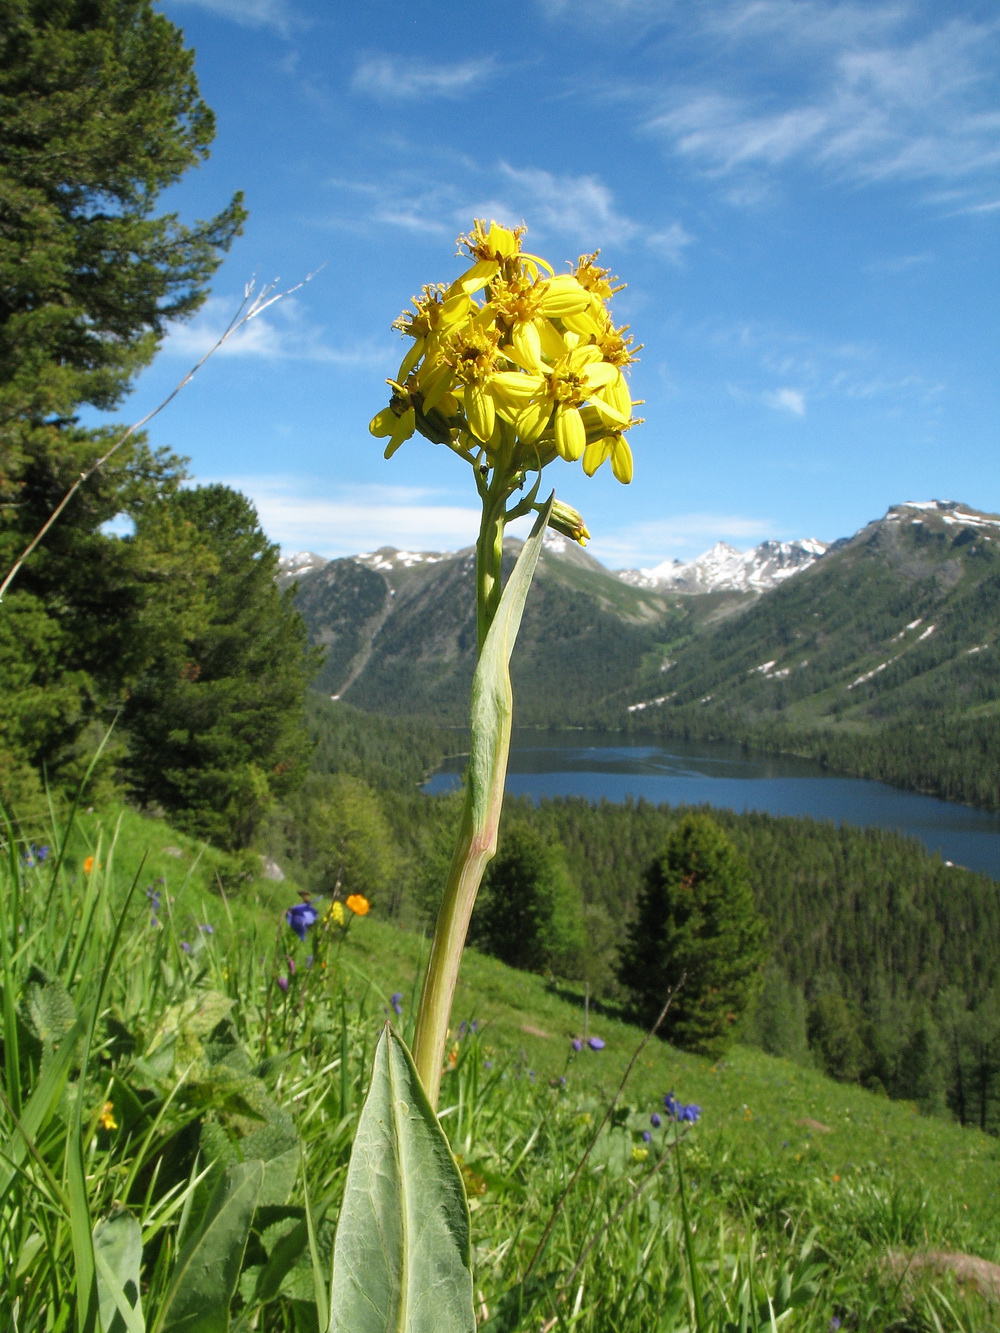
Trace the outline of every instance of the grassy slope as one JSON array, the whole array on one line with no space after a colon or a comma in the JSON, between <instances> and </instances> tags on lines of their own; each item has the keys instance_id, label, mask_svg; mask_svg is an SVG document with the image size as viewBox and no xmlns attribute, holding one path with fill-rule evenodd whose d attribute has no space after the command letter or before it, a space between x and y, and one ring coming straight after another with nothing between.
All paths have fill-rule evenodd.
<instances>
[{"instance_id":1,"label":"grassy slope","mask_svg":"<svg viewBox=\"0 0 1000 1333\"><path fill-rule=\"evenodd\" d=\"M666 1091L703 1106L702 1141L709 1153L743 1178L760 1178L762 1194L787 1194L788 1201L809 1197L818 1211L835 1210L860 1182L892 1176L926 1192L935 1215L947 1214L947 1241L1000 1263L1000 1142L988 1136L918 1114L911 1105L882 1098L750 1048L737 1047L719 1064L655 1041L646 1048L627 1086L623 1101L646 1114L660 1108ZM605 1101L613 1095L642 1033L618 1018L591 1010L589 1032L606 1040L605 1050L570 1058L570 1039L585 1028L582 996L555 993L542 978L510 969L493 959L467 949L453 1012L455 1023L475 1019L499 1052L522 1057L541 1083L568 1073L571 1088ZM359 987L374 985L384 1005L395 991L404 992L404 1035L414 1007L427 942L370 917L354 923L347 960L357 963ZM279 886L266 886L258 897L265 914L277 912L289 899ZM829 1134L801 1124L807 1118L829 1127ZM446 1077L441 1104L448 1100Z\"/></svg>"},{"instance_id":2,"label":"grassy slope","mask_svg":"<svg viewBox=\"0 0 1000 1333\"><path fill-rule=\"evenodd\" d=\"M631 1077L623 1100L643 1112L657 1109L668 1090L703 1107L702 1140L711 1153L728 1155L729 1169L741 1175L782 1182L790 1197L811 1196L825 1211L848 1199L856 1181L890 1174L926 1191L936 1216L946 1213L949 1243L1000 1263L1000 1141L918 1113L908 1104L890 1101L750 1048L736 1047L718 1064L655 1041L648 1046ZM611 1014L591 1009L589 1031L605 1039L605 1050L570 1058L570 1038L584 1031L583 998L568 991L558 994L541 978L509 969L494 959L467 950L454 1009L455 1022L476 1019L499 1052L522 1057L540 1082L568 1074L571 1088L606 1100L613 1094L642 1033ZM291 885L258 880L226 903L212 886L218 854L173 831L169 825L121 809L112 816L82 815L77 855L98 851L100 830L121 822L114 863L121 876L152 883L161 875L173 896L176 928L181 935L196 921L210 921L220 933L257 929L265 941L298 896ZM397 990L405 994L404 1032L413 1008L427 941L372 917L355 921L343 961L356 971L358 991L373 991L377 1009ZM801 1124L807 1118L828 1127L829 1133Z\"/></svg>"}]
</instances>

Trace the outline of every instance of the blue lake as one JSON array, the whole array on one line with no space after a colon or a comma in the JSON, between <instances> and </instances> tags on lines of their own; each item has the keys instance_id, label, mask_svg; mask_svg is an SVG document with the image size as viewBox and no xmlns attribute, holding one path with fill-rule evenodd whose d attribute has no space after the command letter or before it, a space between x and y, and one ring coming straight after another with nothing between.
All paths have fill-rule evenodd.
<instances>
[{"instance_id":1,"label":"blue lake","mask_svg":"<svg viewBox=\"0 0 1000 1333\"><path fill-rule=\"evenodd\" d=\"M910 792L881 783L833 773L808 760L748 753L733 745L634 737L614 738L605 734L581 732L541 733L533 731L514 734L506 791L535 800L561 796L622 802L629 798L673 805L707 805L739 811L760 811L775 815L804 816L857 825L878 825L915 836L945 859L1000 879L1000 815ZM466 758L458 757L445 763L424 787L430 794L453 790L460 784Z\"/></svg>"}]
</instances>

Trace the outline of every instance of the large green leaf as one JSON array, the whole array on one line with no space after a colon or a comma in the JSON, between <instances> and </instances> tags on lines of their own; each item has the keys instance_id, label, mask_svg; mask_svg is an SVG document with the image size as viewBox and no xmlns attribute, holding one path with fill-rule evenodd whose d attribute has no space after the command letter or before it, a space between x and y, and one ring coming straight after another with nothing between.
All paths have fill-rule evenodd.
<instances>
[{"instance_id":1,"label":"large green leaf","mask_svg":"<svg viewBox=\"0 0 1000 1333\"><path fill-rule=\"evenodd\" d=\"M229 1326L229 1308L239 1277L252 1219L264 1178L264 1163L256 1160L233 1165L220 1180L210 1200L200 1226L178 1256L164 1300L153 1328L153 1333L225 1333Z\"/></svg>"},{"instance_id":2,"label":"large green leaf","mask_svg":"<svg viewBox=\"0 0 1000 1333\"><path fill-rule=\"evenodd\" d=\"M140 1300L140 1276L142 1252L142 1237L139 1222L124 1209L118 1209L94 1228L93 1242L101 1333L146 1333Z\"/></svg>"},{"instance_id":3,"label":"large green leaf","mask_svg":"<svg viewBox=\"0 0 1000 1333\"><path fill-rule=\"evenodd\" d=\"M405 1044L387 1024L378 1044L371 1085L361 1113L349 1167L334 1249L328 1333L472 1333L476 1325L473 1302L469 1214L463 1180L445 1136L429 1104Z\"/></svg>"}]
</instances>

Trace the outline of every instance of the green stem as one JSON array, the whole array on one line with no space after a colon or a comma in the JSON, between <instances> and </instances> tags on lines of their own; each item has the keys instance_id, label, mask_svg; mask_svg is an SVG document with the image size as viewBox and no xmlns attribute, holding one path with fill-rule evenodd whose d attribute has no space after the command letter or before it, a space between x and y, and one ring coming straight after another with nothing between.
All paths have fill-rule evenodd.
<instances>
[{"instance_id":1,"label":"green stem","mask_svg":"<svg viewBox=\"0 0 1000 1333\"><path fill-rule=\"evenodd\" d=\"M481 653L488 630L496 614L502 592L502 568L503 540L506 515L505 494L496 495L492 486L485 496L479 536L477 542L476 581L477 625L477 651Z\"/></svg>"},{"instance_id":2,"label":"green stem","mask_svg":"<svg viewBox=\"0 0 1000 1333\"><path fill-rule=\"evenodd\" d=\"M497 721L499 729L488 794L488 817L484 824L474 808L472 784L467 784L459 833L434 934L417 1015L413 1051L414 1062L432 1107L436 1110L452 1004L462 956L474 904L486 866L495 853L510 741L511 713L509 706ZM483 496L483 512L478 542L476 576L478 649L480 653L499 606L502 591L501 570L508 486L495 476ZM478 743L473 719L472 747Z\"/></svg>"}]
</instances>

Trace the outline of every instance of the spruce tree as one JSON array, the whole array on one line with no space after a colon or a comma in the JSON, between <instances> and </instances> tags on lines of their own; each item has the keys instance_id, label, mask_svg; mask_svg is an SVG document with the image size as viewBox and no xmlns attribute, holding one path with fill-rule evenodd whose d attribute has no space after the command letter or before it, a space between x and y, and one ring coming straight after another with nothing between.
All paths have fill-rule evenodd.
<instances>
[{"instance_id":1,"label":"spruce tree","mask_svg":"<svg viewBox=\"0 0 1000 1333\"><path fill-rule=\"evenodd\" d=\"M0 455L0 576L6 572L76 477L109 447L115 432L83 429L76 415L83 405L109 410L122 401L138 371L152 359L169 322L191 315L207 296L207 283L244 219L239 195L214 218L186 227L174 213L157 213L158 195L206 157L214 132L213 114L201 99L183 34L146 0L0 0ZM25 567L0 608L0 793L17 795L30 771L45 768L50 780L73 779L88 728L111 721L139 645L133 613L142 608L141 544L120 544L100 532L105 521L169 494L183 473L178 458L152 454L139 438L87 483Z\"/></svg>"},{"instance_id":2,"label":"spruce tree","mask_svg":"<svg viewBox=\"0 0 1000 1333\"><path fill-rule=\"evenodd\" d=\"M638 1019L652 1024L672 990L676 993L659 1034L681 1048L715 1056L721 1053L734 1034L734 1027L756 992L766 954L763 922L754 904L747 867L719 826L705 813L687 814L669 836L663 850L649 865L619 964L619 979L633 999Z\"/></svg>"},{"instance_id":3,"label":"spruce tree","mask_svg":"<svg viewBox=\"0 0 1000 1333\"><path fill-rule=\"evenodd\" d=\"M132 685L123 720L130 747L126 769L133 792L144 802L168 810L185 829L231 849L246 848L274 799L288 794L302 782L311 748L305 724L304 694L319 655L307 650L305 626L292 604L294 591L279 592L276 583L278 548L261 532L253 506L244 496L219 484L182 491L141 513L135 540L148 541L166 530L165 545L180 543L201 566L201 572L170 571L163 590L174 598L155 654ZM163 625L163 607L154 607L151 614Z\"/></svg>"},{"instance_id":4,"label":"spruce tree","mask_svg":"<svg viewBox=\"0 0 1000 1333\"><path fill-rule=\"evenodd\" d=\"M584 946L578 893L569 877L562 848L525 823L513 822L504 829L497 856L488 867L469 931L470 942L511 966L531 972L553 971L563 976L576 976L580 970Z\"/></svg>"}]
</instances>

